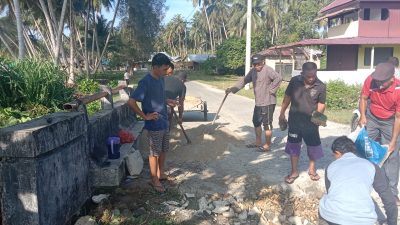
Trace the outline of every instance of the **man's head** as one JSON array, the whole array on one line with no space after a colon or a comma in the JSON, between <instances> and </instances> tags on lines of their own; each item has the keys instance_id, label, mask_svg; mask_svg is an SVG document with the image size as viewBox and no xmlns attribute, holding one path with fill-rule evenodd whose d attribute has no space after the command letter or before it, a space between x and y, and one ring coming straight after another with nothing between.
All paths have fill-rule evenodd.
<instances>
[{"instance_id":1,"label":"man's head","mask_svg":"<svg viewBox=\"0 0 400 225\"><path fill-rule=\"evenodd\" d=\"M158 53L153 57L152 62L152 71L153 75L160 77L166 75L167 71L170 66L171 62L169 58L164 54L160 53Z\"/></svg>"},{"instance_id":2,"label":"man's head","mask_svg":"<svg viewBox=\"0 0 400 225\"><path fill-rule=\"evenodd\" d=\"M314 84L317 79L317 65L313 62L307 62L302 65L302 70L301 75L303 76L305 84L312 85L310 84Z\"/></svg>"},{"instance_id":3,"label":"man's head","mask_svg":"<svg viewBox=\"0 0 400 225\"><path fill-rule=\"evenodd\" d=\"M389 57L387 61L389 63L393 64L396 68L399 67L399 59L396 57Z\"/></svg>"},{"instance_id":4,"label":"man's head","mask_svg":"<svg viewBox=\"0 0 400 225\"><path fill-rule=\"evenodd\" d=\"M356 151L356 147L353 141L347 137L346 136L342 136L335 139L332 144L331 149L333 153L335 158L337 159L339 158L346 153L351 152L351 153L355 153Z\"/></svg>"},{"instance_id":5,"label":"man's head","mask_svg":"<svg viewBox=\"0 0 400 225\"><path fill-rule=\"evenodd\" d=\"M259 72L263 69L264 65L264 58L263 56L259 54L255 54L255 55L251 57L251 62L253 66L256 70L258 72Z\"/></svg>"},{"instance_id":6,"label":"man's head","mask_svg":"<svg viewBox=\"0 0 400 225\"><path fill-rule=\"evenodd\" d=\"M391 86L394 81L395 68L393 64L389 63L381 63L376 66L375 70L372 74L373 81L373 85L378 88L383 90L386 89Z\"/></svg>"},{"instance_id":7,"label":"man's head","mask_svg":"<svg viewBox=\"0 0 400 225\"><path fill-rule=\"evenodd\" d=\"M179 71L177 75L175 76L183 82L186 82L187 80L187 73L183 71Z\"/></svg>"},{"instance_id":8,"label":"man's head","mask_svg":"<svg viewBox=\"0 0 400 225\"><path fill-rule=\"evenodd\" d=\"M171 62L167 71L166 75L169 76L173 75L174 69L174 64Z\"/></svg>"}]
</instances>

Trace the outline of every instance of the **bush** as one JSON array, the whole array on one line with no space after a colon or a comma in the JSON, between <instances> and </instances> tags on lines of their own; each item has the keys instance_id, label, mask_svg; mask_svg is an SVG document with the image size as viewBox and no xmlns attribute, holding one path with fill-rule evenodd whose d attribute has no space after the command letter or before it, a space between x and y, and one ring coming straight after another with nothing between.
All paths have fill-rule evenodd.
<instances>
[{"instance_id":1,"label":"bush","mask_svg":"<svg viewBox=\"0 0 400 225\"><path fill-rule=\"evenodd\" d=\"M98 92L99 90L99 83L96 81L92 79L82 79L77 82L78 90L79 93L85 95L90 95ZM86 105L86 108L89 115L92 115L97 112L101 110L101 104L99 100L97 100Z\"/></svg>"},{"instance_id":2,"label":"bush","mask_svg":"<svg viewBox=\"0 0 400 225\"><path fill-rule=\"evenodd\" d=\"M336 81L331 81L327 83L327 107L330 109L336 110L343 109L354 109L358 108L359 96L360 96L361 86L359 85L347 85L344 81L340 80L334 80Z\"/></svg>"},{"instance_id":3,"label":"bush","mask_svg":"<svg viewBox=\"0 0 400 225\"><path fill-rule=\"evenodd\" d=\"M27 121L40 116L60 110L63 104L72 100L74 90L65 86L64 83L67 77L65 72L51 62L46 62L32 59L28 59L17 61L9 61L4 59L0 59L0 127L7 126Z\"/></svg>"}]
</instances>

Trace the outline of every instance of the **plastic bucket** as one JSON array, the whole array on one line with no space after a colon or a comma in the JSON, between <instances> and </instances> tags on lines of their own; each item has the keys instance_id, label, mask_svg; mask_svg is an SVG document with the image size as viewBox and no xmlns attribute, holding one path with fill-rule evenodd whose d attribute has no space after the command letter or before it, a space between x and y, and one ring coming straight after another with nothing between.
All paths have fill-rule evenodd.
<instances>
[{"instance_id":1,"label":"plastic bucket","mask_svg":"<svg viewBox=\"0 0 400 225\"><path fill-rule=\"evenodd\" d=\"M118 137L109 137L107 140L108 154L108 158L111 159L116 159L120 158L120 138Z\"/></svg>"}]
</instances>

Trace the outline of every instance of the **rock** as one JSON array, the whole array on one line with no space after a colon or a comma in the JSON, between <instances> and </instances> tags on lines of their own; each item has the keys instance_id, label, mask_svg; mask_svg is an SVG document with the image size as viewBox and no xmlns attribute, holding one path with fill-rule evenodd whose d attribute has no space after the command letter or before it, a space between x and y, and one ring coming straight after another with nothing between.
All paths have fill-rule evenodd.
<instances>
[{"instance_id":1,"label":"rock","mask_svg":"<svg viewBox=\"0 0 400 225\"><path fill-rule=\"evenodd\" d=\"M291 216L293 217L289 217L288 220L291 224L296 225L302 225L302 222L301 217L295 216Z\"/></svg>"},{"instance_id":2,"label":"rock","mask_svg":"<svg viewBox=\"0 0 400 225\"><path fill-rule=\"evenodd\" d=\"M208 203L205 197L201 197L203 198L200 198L198 202L199 206L199 210L202 211L208 209Z\"/></svg>"},{"instance_id":3,"label":"rock","mask_svg":"<svg viewBox=\"0 0 400 225\"><path fill-rule=\"evenodd\" d=\"M185 193L186 198L194 198L195 196L195 194L187 193Z\"/></svg>"},{"instance_id":4,"label":"rock","mask_svg":"<svg viewBox=\"0 0 400 225\"><path fill-rule=\"evenodd\" d=\"M282 192L286 192L291 189L290 188L288 185L289 184L283 183L281 183L280 186L280 190L284 191Z\"/></svg>"},{"instance_id":5,"label":"rock","mask_svg":"<svg viewBox=\"0 0 400 225\"><path fill-rule=\"evenodd\" d=\"M303 223L303 225L308 225L309 223L309 222L306 218Z\"/></svg>"},{"instance_id":6,"label":"rock","mask_svg":"<svg viewBox=\"0 0 400 225\"><path fill-rule=\"evenodd\" d=\"M227 212L223 212L222 215L227 218L231 218L235 216L235 214L233 210L234 209L229 209L229 211Z\"/></svg>"},{"instance_id":7,"label":"rock","mask_svg":"<svg viewBox=\"0 0 400 225\"><path fill-rule=\"evenodd\" d=\"M175 201L167 201L162 203L163 204L166 205L164 204L170 205L177 206L181 204Z\"/></svg>"},{"instance_id":8,"label":"rock","mask_svg":"<svg viewBox=\"0 0 400 225\"><path fill-rule=\"evenodd\" d=\"M286 221L286 215L279 215L278 217L280 222L282 222Z\"/></svg>"},{"instance_id":9,"label":"rock","mask_svg":"<svg viewBox=\"0 0 400 225\"><path fill-rule=\"evenodd\" d=\"M229 202L227 201L223 201L217 200L219 201L213 201L213 204L215 207L216 208L224 206L228 206L229 204Z\"/></svg>"},{"instance_id":10,"label":"rock","mask_svg":"<svg viewBox=\"0 0 400 225\"><path fill-rule=\"evenodd\" d=\"M253 208L249 210L248 214L249 216L253 216L257 214L261 214L261 212L255 205Z\"/></svg>"},{"instance_id":11,"label":"rock","mask_svg":"<svg viewBox=\"0 0 400 225\"><path fill-rule=\"evenodd\" d=\"M241 225L241 223L239 222L234 222L234 225Z\"/></svg>"},{"instance_id":12,"label":"rock","mask_svg":"<svg viewBox=\"0 0 400 225\"><path fill-rule=\"evenodd\" d=\"M247 220L247 215L248 217L247 212L245 209L244 211L239 214L238 218L243 221L243 220Z\"/></svg>"},{"instance_id":13,"label":"rock","mask_svg":"<svg viewBox=\"0 0 400 225\"><path fill-rule=\"evenodd\" d=\"M280 224L281 224L278 216L276 216L272 219L272 223L277 225Z\"/></svg>"},{"instance_id":14,"label":"rock","mask_svg":"<svg viewBox=\"0 0 400 225\"><path fill-rule=\"evenodd\" d=\"M133 215L134 217L138 217L142 215L146 214L146 211L144 207L141 207L133 211Z\"/></svg>"},{"instance_id":15,"label":"rock","mask_svg":"<svg viewBox=\"0 0 400 225\"><path fill-rule=\"evenodd\" d=\"M97 204L106 199L111 195L109 194L100 194L98 195L92 196L92 200L94 203L98 203Z\"/></svg>"},{"instance_id":16,"label":"rock","mask_svg":"<svg viewBox=\"0 0 400 225\"><path fill-rule=\"evenodd\" d=\"M97 225L97 224L95 220L95 219L90 216L83 216L85 217L81 217L76 221L75 225Z\"/></svg>"},{"instance_id":17,"label":"rock","mask_svg":"<svg viewBox=\"0 0 400 225\"><path fill-rule=\"evenodd\" d=\"M120 210L116 208L116 210L115 208L112 212L112 218L119 217L121 214Z\"/></svg>"},{"instance_id":18,"label":"rock","mask_svg":"<svg viewBox=\"0 0 400 225\"><path fill-rule=\"evenodd\" d=\"M215 209L211 212L217 213L215 214L220 214L229 210L230 210L230 207L228 206L217 206L219 207L215 207Z\"/></svg>"},{"instance_id":19,"label":"rock","mask_svg":"<svg viewBox=\"0 0 400 225\"><path fill-rule=\"evenodd\" d=\"M187 202L183 203L181 207L183 208L187 208L189 204L189 201L185 201Z\"/></svg>"},{"instance_id":20,"label":"rock","mask_svg":"<svg viewBox=\"0 0 400 225\"><path fill-rule=\"evenodd\" d=\"M275 215L273 212L269 211L265 211L264 213L264 217L269 221L272 221L274 219Z\"/></svg>"},{"instance_id":21,"label":"rock","mask_svg":"<svg viewBox=\"0 0 400 225\"><path fill-rule=\"evenodd\" d=\"M131 217L132 215L131 211L129 209L125 209L123 210L121 215L127 218Z\"/></svg>"}]
</instances>

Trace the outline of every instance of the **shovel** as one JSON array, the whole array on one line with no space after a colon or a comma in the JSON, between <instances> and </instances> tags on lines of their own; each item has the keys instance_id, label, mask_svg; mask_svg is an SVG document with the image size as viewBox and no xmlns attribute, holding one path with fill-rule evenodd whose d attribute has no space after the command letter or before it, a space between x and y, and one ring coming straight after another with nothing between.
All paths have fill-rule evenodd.
<instances>
[{"instance_id":1,"label":"shovel","mask_svg":"<svg viewBox=\"0 0 400 225\"><path fill-rule=\"evenodd\" d=\"M191 144L191 141L185 131L181 123L178 123L187 141L187 144ZM178 116L173 108L171 106L171 110L175 118L178 120Z\"/></svg>"},{"instance_id":2,"label":"shovel","mask_svg":"<svg viewBox=\"0 0 400 225\"><path fill-rule=\"evenodd\" d=\"M207 129L206 130L204 133L210 134L214 132L212 131L214 131L217 129L213 127L214 124L222 107L229 93L226 93L218 109L216 114L215 115L210 127Z\"/></svg>"}]
</instances>

